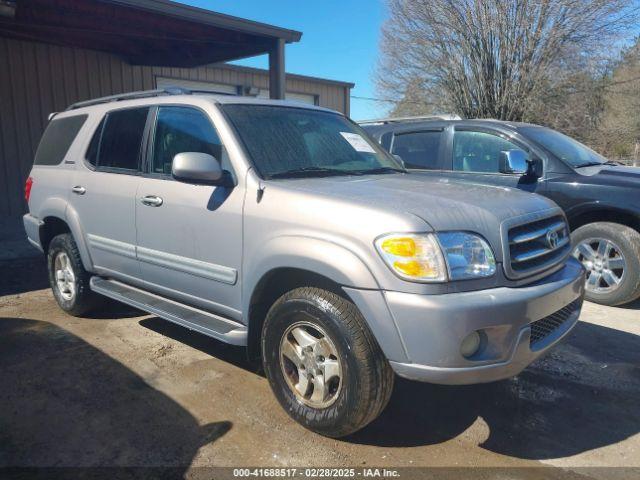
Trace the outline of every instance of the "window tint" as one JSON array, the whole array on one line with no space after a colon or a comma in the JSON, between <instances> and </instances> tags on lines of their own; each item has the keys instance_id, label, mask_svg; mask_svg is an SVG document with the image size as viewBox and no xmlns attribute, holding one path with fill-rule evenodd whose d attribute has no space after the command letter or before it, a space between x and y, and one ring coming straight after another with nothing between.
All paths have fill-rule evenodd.
<instances>
[{"instance_id":1,"label":"window tint","mask_svg":"<svg viewBox=\"0 0 640 480\"><path fill-rule=\"evenodd\" d=\"M208 117L200 111L189 107L159 107L156 126L152 168L152 172L170 174L172 161L175 155L185 152L197 152L210 154L220 161L222 160L222 144L215 130Z\"/></svg>"},{"instance_id":2,"label":"window tint","mask_svg":"<svg viewBox=\"0 0 640 480\"><path fill-rule=\"evenodd\" d=\"M93 136L89 146L85 157L88 163L94 167L97 165L98 151L103 128L104 127L105 119L103 118L96 130Z\"/></svg>"},{"instance_id":3,"label":"window tint","mask_svg":"<svg viewBox=\"0 0 640 480\"><path fill-rule=\"evenodd\" d=\"M81 127L83 126L88 116L86 115L78 115L69 117L54 119L48 125L42 137L35 156L34 164L39 165L57 165L62 162Z\"/></svg>"},{"instance_id":4,"label":"window tint","mask_svg":"<svg viewBox=\"0 0 640 480\"><path fill-rule=\"evenodd\" d=\"M393 153L400 156L405 163L406 168L431 169L437 168L438 164L438 156L442 132L438 131L425 131L421 132L415 132L396 135L393 144Z\"/></svg>"},{"instance_id":5,"label":"window tint","mask_svg":"<svg viewBox=\"0 0 640 480\"><path fill-rule=\"evenodd\" d=\"M139 165L141 145L148 112L148 108L136 108L110 112L106 117L99 148L98 163L99 168L110 168L130 170L137 170Z\"/></svg>"},{"instance_id":6,"label":"window tint","mask_svg":"<svg viewBox=\"0 0 640 480\"><path fill-rule=\"evenodd\" d=\"M456 131L454 135L454 148L453 169L458 171L479 172L490 172L495 173L499 172L499 159L501 151L516 150L523 150L520 146L496 135L484 132L464 131Z\"/></svg>"}]
</instances>

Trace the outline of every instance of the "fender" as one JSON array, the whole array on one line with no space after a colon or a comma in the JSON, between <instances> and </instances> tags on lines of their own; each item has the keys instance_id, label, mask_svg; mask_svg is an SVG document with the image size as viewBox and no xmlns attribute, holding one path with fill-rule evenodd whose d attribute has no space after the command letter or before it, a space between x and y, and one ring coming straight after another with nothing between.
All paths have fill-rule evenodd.
<instances>
[{"instance_id":1,"label":"fender","mask_svg":"<svg viewBox=\"0 0 640 480\"><path fill-rule=\"evenodd\" d=\"M73 207L67 204L65 215L66 221L70 229L78 248L83 265L85 269L90 272L93 271L93 264L89 250L86 241L86 237L82 228L78 213Z\"/></svg>"},{"instance_id":2,"label":"fender","mask_svg":"<svg viewBox=\"0 0 640 480\"><path fill-rule=\"evenodd\" d=\"M44 219L48 217L55 217L65 222L69 228L78 248L84 268L88 271L92 271L93 265L89 251L87 247L84 232L81 227L80 221L77 213L68 203L65 198L57 197L50 197L45 200L38 212L39 218Z\"/></svg>"},{"instance_id":3,"label":"fender","mask_svg":"<svg viewBox=\"0 0 640 480\"><path fill-rule=\"evenodd\" d=\"M249 312L252 294L263 277L273 270L281 268L294 268L310 271L323 276L344 287L345 292L361 311L369 327L376 338L387 358L406 358L405 350L396 324L388 308L380 287L373 273L364 260L347 248L327 240L312 237L288 235L274 238L259 247L259 259L256 254L250 255L243 261L242 312Z\"/></svg>"}]
</instances>

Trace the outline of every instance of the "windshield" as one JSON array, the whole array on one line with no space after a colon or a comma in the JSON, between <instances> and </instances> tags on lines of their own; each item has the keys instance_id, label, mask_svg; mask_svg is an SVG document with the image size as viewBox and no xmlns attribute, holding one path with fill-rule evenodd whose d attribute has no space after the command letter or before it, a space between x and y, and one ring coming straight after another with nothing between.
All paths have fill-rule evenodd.
<instances>
[{"instance_id":1,"label":"windshield","mask_svg":"<svg viewBox=\"0 0 640 480\"><path fill-rule=\"evenodd\" d=\"M524 127L519 129L525 136L531 139L562 160L574 167L593 165L605 164L608 160L597 153L579 142L561 133L554 130L542 127Z\"/></svg>"},{"instance_id":2,"label":"windshield","mask_svg":"<svg viewBox=\"0 0 640 480\"><path fill-rule=\"evenodd\" d=\"M255 167L264 178L287 178L318 176L380 174L404 171L402 166L390 155L383 150L373 141L369 139L362 129L341 115L317 110L269 105L239 104L228 104L223 106L225 112L235 127Z\"/></svg>"}]
</instances>

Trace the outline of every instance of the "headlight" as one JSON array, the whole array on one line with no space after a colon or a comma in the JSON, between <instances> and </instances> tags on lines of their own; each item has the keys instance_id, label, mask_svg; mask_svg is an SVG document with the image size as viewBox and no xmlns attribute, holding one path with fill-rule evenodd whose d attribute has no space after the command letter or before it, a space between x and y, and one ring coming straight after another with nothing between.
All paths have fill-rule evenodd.
<instances>
[{"instance_id":1,"label":"headlight","mask_svg":"<svg viewBox=\"0 0 640 480\"><path fill-rule=\"evenodd\" d=\"M493 275L496 269L494 256L492 250L484 239L477 235L465 232L444 232L436 235L432 234L391 234L378 238L375 243L377 249L388 266L398 275L406 280L422 282L443 282L449 279L456 280L487 277Z\"/></svg>"},{"instance_id":2,"label":"headlight","mask_svg":"<svg viewBox=\"0 0 640 480\"><path fill-rule=\"evenodd\" d=\"M434 236L430 234L392 234L378 238L375 243L380 254L391 269L402 278L413 281L434 282L447 281L447 271L442 252Z\"/></svg>"},{"instance_id":3,"label":"headlight","mask_svg":"<svg viewBox=\"0 0 640 480\"><path fill-rule=\"evenodd\" d=\"M449 271L450 280L457 280L486 277L492 276L496 270L495 258L491 249L485 240L481 237L475 234L464 232L446 232L437 234L438 241L442 247Z\"/></svg>"}]
</instances>

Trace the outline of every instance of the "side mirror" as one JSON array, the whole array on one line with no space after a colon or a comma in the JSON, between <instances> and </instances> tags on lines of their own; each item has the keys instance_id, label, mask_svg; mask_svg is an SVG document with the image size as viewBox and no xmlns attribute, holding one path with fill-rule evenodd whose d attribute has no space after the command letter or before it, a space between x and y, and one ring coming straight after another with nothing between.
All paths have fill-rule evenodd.
<instances>
[{"instance_id":1,"label":"side mirror","mask_svg":"<svg viewBox=\"0 0 640 480\"><path fill-rule=\"evenodd\" d=\"M219 161L211 155L205 153L195 152L183 152L174 156L172 163L172 175L176 180L195 183L218 184L222 181L224 174Z\"/></svg>"},{"instance_id":2,"label":"side mirror","mask_svg":"<svg viewBox=\"0 0 640 480\"><path fill-rule=\"evenodd\" d=\"M528 166L527 175L535 178L539 178L543 176L543 160L538 157L533 156L532 158L528 160Z\"/></svg>"},{"instance_id":3,"label":"side mirror","mask_svg":"<svg viewBox=\"0 0 640 480\"><path fill-rule=\"evenodd\" d=\"M523 174L527 173L529 168L528 163L528 154L522 150L508 150L506 151L501 151L499 155L499 172L506 174Z\"/></svg>"}]
</instances>

